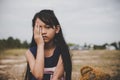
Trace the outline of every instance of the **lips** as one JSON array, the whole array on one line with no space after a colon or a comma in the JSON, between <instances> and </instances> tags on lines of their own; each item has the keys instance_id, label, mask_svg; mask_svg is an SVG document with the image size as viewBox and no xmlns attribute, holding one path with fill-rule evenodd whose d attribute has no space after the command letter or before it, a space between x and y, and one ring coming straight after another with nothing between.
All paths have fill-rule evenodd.
<instances>
[{"instance_id":1,"label":"lips","mask_svg":"<svg viewBox=\"0 0 120 80\"><path fill-rule=\"evenodd\" d=\"M47 36L43 36L43 39L46 40L49 38Z\"/></svg>"}]
</instances>

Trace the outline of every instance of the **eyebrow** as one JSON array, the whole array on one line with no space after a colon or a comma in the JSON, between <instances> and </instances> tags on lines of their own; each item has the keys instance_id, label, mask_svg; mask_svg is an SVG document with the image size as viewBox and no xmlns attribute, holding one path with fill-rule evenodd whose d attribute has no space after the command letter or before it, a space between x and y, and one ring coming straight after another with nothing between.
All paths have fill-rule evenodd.
<instances>
[{"instance_id":1,"label":"eyebrow","mask_svg":"<svg viewBox=\"0 0 120 80\"><path fill-rule=\"evenodd\" d=\"M46 27L50 27L52 26L46 24L44 25L39 25L39 27L43 27L41 26Z\"/></svg>"}]
</instances>

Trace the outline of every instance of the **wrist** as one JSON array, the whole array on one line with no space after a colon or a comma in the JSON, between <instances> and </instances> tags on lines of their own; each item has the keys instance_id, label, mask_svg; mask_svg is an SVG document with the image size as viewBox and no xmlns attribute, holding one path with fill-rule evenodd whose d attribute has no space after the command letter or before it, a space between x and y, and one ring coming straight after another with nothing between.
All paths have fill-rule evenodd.
<instances>
[{"instance_id":1,"label":"wrist","mask_svg":"<svg viewBox=\"0 0 120 80\"><path fill-rule=\"evenodd\" d=\"M56 76L53 76L52 80L58 80L60 79Z\"/></svg>"},{"instance_id":2,"label":"wrist","mask_svg":"<svg viewBox=\"0 0 120 80\"><path fill-rule=\"evenodd\" d=\"M44 43L40 44L37 44L38 49L40 47L44 47Z\"/></svg>"}]
</instances>

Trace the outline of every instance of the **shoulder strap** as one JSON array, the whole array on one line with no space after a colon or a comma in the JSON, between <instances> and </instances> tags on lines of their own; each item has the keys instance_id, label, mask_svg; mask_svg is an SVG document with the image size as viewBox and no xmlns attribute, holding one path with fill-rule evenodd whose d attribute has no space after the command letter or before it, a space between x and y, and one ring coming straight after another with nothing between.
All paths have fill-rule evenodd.
<instances>
[{"instance_id":1,"label":"shoulder strap","mask_svg":"<svg viewBox=\"0 0 120 80\"><path fill-rule=\"evenodd\" d=\"M36 57L37 47L35 46L33 47L32 47L29 49L34 56L35 57Z\"/></svg>"}]
</instances>

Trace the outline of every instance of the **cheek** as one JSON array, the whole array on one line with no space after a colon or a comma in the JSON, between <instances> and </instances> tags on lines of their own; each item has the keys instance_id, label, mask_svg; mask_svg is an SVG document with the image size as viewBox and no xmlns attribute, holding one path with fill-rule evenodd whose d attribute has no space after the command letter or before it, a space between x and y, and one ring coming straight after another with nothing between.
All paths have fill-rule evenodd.
<instances>
[{"instance_id":1,"label":"cheek","mask_svg":"<svg viewBox=\"0 0 120 80\"><path fill-rule=\"evenodd\" d=\"M55 36L56 32L55 31L51 31L53 32L48 33L49 37L53 38Z\"/></svg>"}]
</instances>

